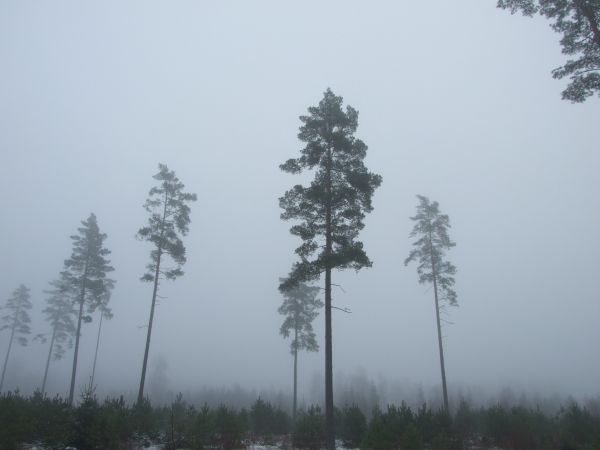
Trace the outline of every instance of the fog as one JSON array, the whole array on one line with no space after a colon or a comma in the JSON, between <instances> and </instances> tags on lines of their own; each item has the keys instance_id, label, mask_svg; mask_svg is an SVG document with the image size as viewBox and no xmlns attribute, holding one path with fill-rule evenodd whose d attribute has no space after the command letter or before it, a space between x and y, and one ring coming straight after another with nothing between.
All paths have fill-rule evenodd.
<instances>
[{"instance_id":1,"label":"fog","mask_svg":"<svg viewBox=\"0 0 600 450\"><path fill-rule=\"evenodd\" d=\"M333 359L336 390L354 376L377 387L377 395L398 399L391 386L407 386L407 399L421 389L426 400L441 388L433 298L427 286L419 285L414 265L404 267L418 194L430 197L451 220L451 238L458 244L447 255L457 267L456 284L459 308L450 308L444 333L447 378L452 399L461 391L493 395L507 388L534 394L591 397L600 394L598 270L600 203L597 97L576 105L559 98L566 82L552 79L550 71L564 62L558 39L545 20L523 18L495 8L495 1L367 2L335 0L326 2L218 1L1 2L0 7L0 237L0 303L22 282L32 289L32 334L49 332L42 314L48 282L56 278L71 250L71 236L92 211L107 239L116 284L110 303L115 318L104 323L96 379L99 393L135 393L139 382L152 292L152 284L140 282L152 246L134 238L148 218L143 207L159 163L167 164L198 199L192 206L190 232L184 239L188 259L183 278L161 284L150 349L147 391L167 401L173 392L230 389L290 396L293 368L288 341L280 336L278 279L288 273L300 241L288 232L292 223L281 221L278 199L290 187L310 178L281 172L278 165L299 154L298 117L317 104L328 87L360 112L357 135L369 146L365 165L384 179L360 237L374 267L334 273L333 305L352 311L333 313ZM5 387L30 392L41 384L47 346L34 342L26 347L13 347ZM299 355L299 391L301 402L321 401L324 352ZM82 329L77 391L90 379L98 317ZM69 350L63 360L50 365L49 393L67 393L73 352ZM322 313L313 324L322 349L324 321ZM10 333L0 332L0 350L4 356Z\"/></svg>"}]
</instances>

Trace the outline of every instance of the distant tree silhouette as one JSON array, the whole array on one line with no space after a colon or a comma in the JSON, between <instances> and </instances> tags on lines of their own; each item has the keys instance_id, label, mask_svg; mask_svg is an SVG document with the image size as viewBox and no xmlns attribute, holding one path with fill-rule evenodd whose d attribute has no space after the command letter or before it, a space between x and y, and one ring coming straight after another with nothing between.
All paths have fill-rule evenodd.
<instances>
[{"instance_id":1,"label":"distant tree silhouette","mask_svg":"<svg viewBox=\"0 0 600 450\"><path fill-rule=\"evenodd\" d=\"M311 286L304 283L299 283L296 287L282 292L284 299L282 305L278 308L278 312L286 317L280 328L280 334L286 338L292 335L292 340L290 345L292 354L294 358L293 403L292 420L295 421L297 409L297 379L298 351L303 350L314 352L318 351L319 347L316 338L312 325L313 320L318 316L318 309L323 308L323 304L318 297L321 288L315 286ZM286 280L280 279L281 284Z\"/></svg>"},{"instance_id":2,"label":"distant tree silhouette","mask_svg":"<svg viewBox=\"0 0 600 450\"><path fill-rule=\"evenodd\" d=\"M71 236L73 243L73 248L71 257L65 261L64 277L69 289L74 292L75 302L78 306L78 315L73 363L68 404L73 404L81 328L82 322L91 322L91 317L84 314L84 307L87 307L87 312L92 313L98 308L102 308L114 286L114 280L107 278L107 274L114 270L106 256L110 254L109 250L104 247L105 234L100 232L95 214L91 214L88 219L82 222L82 227L78 228L78 234Z\"/></svg>"},{"instance_id":3,"label":"distant tree silhouette","mask_svg":"<svg viewBox=\"0 0 600 450\"><path fill-rule=\"evenodd\" d=\"M11 297L7 300L3 309L7 310L8 314L0 318L3 324L0 328L0 331L10 330L10 334L9 343L3 367L2 375L0 379L0 393L2 390L7 366L14 338L16 337L19 344L25 347L28 342L26 336L31 333L29 325L31 321L27 311L31 309L32 305L30 301L30 291L25 285L21 284L13 293Z\"/></svg>"},{"instance_id":4,"label":"distant tree silhouette","mask_svg":"<svg viewBox=\"0 0 600 450\"><path fill-rule=\"evenodd\" d=\"M404 262L406 266L411 262L417 262L417 269L420 284L433 284L437 329L443 392L444 409L448 412L448 399L440 319L440 313L445 303L453 306L457 306L456 294L453 288L455 282L454 278L456 267L444 259L445 251L455 246L455 243L451 241L448 234L449 222L448 216L440 214L438 202L430 202L428 198L418 195L419 203L417 207L417 214L410 219L416 223L409 237L419 237L413 244L414 248Z\"/></svg>"},{"instance_id":5,"label":"distant tree silhouette","mask_svg":"<svg viewBox=\"0 0 600 450\"><path fill-rule=\"evenodd\" d=\"M61 360L66 351L65 346L71 348L73 344L73 338L76 332L75 319L77 311L74 307L74 301L72 289L66 279L65 273L62 273L59 279L50 282L51 288L45 291L48 296L46 301L48 306L42 311L51 327L51 337L41 390L42 395L45 393L48 372L51 359L56 360ZM41 337L45 341L46 337Z\"/></svg>"}]
</instances>

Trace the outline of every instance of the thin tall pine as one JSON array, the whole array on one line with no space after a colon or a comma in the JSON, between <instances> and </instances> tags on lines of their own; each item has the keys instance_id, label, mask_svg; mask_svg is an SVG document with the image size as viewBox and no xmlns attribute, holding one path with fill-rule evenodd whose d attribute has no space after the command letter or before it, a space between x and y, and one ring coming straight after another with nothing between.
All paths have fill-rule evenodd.
<instances>
[{"instance_id":1,"label":"thin tall pine","mask_svg":"<svg viewBox=\"0 0 600 450\"><path fill-rule=\"evenodd\" d=\"M77 326L75 336L75 345L68 404L73 404L82 322L92 321L88 315L84 316L84 309L91 314L104 302L107 295L114 288L114 281L106 276L114 270L109 261L106 257L111 253L104 245L106 234L100 232L95 214L91 214L88 219L82 222L82 226L78 228L78 234L71 236L73 247L71 257L65 261L65 279L75 296L75 303L78 309L77 316Z\"/></svg>"},{"instance_id":2,"label":"thin tall pine","mask_svg":"<svg viewBox=\"0 0 600 450\"><path fill-rule=\"evenodd\" d=\"M22 346L26 346L28 342L27 337L31 332L29 325L31 321L27 311L31 309L32 305L30 301L30 290L25 285L21 284L13 293L11 297L7 299L6 304L3 309L8 310L8 313L0 319L3 324L0 328L0 331L6 330L10 330L10 335L8 347L4 362L2 373L0 380L0 393L4 383L7 366L14 339L16 338L18 344Z\"/></svg>"},{"instance_id":3,"label":"thin tall pine","mask_svg":"<svg viewBox=\"0 0 600 450\"><path fill-rule=\"evenodd\" d=\"M297 407L297 385L298 351L305 350L311 352L316 352L319 348L313 328L312 323L318 315L318 310L323 307L323 303L318 297L320 293L320 288L316 286L311 286L304 283L299 283L296 287L282 292L284 299L282 305L278 309L279 314L285 316L284 321L280 328L280 334L286 338L293 336L290 345L290 349L294 360L293 379L293 401L292 418L294 423L296 419ZM279 280L284 283L284 278Z\"/></svg>"},{"instance_id":4,"label":"thin tall pine","mask_svg":"<svg viewBox=\"0 0 600 450\"><path fill-rule=\"evenodd\" d=\"M150 262L147 266L147 271L140 280L153 283L153 290L141 376L138 394L138 404L143 403L146 372L158 289L161 279L173 280L183 275L182 267L186 261L186 251L181 236L185 236L189 230L190 218L190 208L187 204L197 200L196 194L182 192L185 186L165 164L159 164L159 172L152 177L158 181L158 185L152 188L146 201L144 207L150 215L147 226L140 228L137 234L138 239L150 242L154 248L150 254ZM173 262L174 266L165 267L164 264L167 257Z\"/></svg>"},{"instance_id":5,"label":"thin tall pine","mask_svg":"<svg viewBox=\"0 0 600 450\"><path fill-rule=\"evenodd\" d=\"M411 262L417 262L417 272L419 276L419 284L433 284L438 343L443 393L444 410L448 413L449 407L440 315L446 303L451 306L458 306L456 293L454 290L456 267L445 259L445 252L456 245L450 240L448 232L450 225L448 216L440 213L438 202L432 202L425 196L417 195L419 202L416 215L410 218L415 224L409 236L418 238L413 244L413 248L404 262L406 266Z\"/></svg>"}]
</instances>

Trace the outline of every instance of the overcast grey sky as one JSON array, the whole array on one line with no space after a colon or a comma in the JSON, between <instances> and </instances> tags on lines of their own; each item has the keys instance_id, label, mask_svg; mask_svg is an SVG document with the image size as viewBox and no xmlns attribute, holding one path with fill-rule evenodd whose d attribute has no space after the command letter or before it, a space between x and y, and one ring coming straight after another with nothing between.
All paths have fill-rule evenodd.
<instances>
[{"instance_id":1,"label":"overcast grey sky","mask_svg":"<svg viewBox=\"0 0 600 450\"><path fill-rule=\"evenodd\" d=\"M374 268L334 275L336 305L351 308L352 314L334 313L334 371L348 373L363 369L370 375L433 385L440 384L432 293L418 284L415 266L404 267L418 193L439 201L441 210L450 216L456 247L448 256L457 267L458 308L452 310L444 332L448 383L496 388L511 384L589 396L600 393L598 258L600 250L600 191L598 139L599 99L575 105L559 99L565 82L553 80L549 72L563 62L558 39L545 20L516 17L495 8L495 0L406 2L390 1L164 1L40 2L0 1L0 232L3 256L0 260L0 296L3 302L21 282L32 288L34 333L48 331L40 316L47 282L56 277L72 248L69 237L92 211L107 239L117 282L111 302L115 317L105 326L96 381L107 389L135 389L139 380L152 287L139 281L151 247L133 238L147 218L142 206L160 162L167 164L199 199L192 207L186 276L162 285L150 352L149 377L160 355L167 361L169 382L176 391L202 385L288 388L291 382L289 343L280 337L278 278L288 273L298 241L279 218L278 196L306 177L284 174L277 165L299 154L298 117L318 102L327 86L360 112L358 135L369 147L366 166L384 178L361 236ZM13 351L7 387L41 378L46 347L36 344ZM78 385L84 384L90 372L97 322L83 327ZM300 387L305 393L311 377L323 372L323 353L300 356ZM71 354L50 369L49 384L60 393L67 390ZM9 334L0 333L0 351L5 352ZM323 315L314 324L322 344Z\"/></svg>"}]
</instances>

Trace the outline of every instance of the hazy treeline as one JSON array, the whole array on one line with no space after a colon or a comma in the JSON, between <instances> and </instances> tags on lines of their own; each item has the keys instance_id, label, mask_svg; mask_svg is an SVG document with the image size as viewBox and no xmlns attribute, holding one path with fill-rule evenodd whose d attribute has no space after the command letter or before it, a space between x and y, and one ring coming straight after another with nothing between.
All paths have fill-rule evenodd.
<instances>
[{"instance_id":1,"label":"hazy treeline","mask_svg":"<svg viewBox=\"0 0 600 450\"><path fill-rule=\"evenodd\" d=\"M384 409L390 404L406 404L414 410L426 404L437 410L443 406L440 386L422 384L417 382L396 380L380 376L374 378L369 376L366 371L358 371L348 374L340 371L334 379L336 406L345 405L356 405L369 417L376 408ZM531 388L506 386L495 389L477 386L456 384L449 392L451 411L453 415L461 403L465 402L474 407L488 408L495 405L500 405L505 408L519 407L531 409L538 409L547 415L555 415L566 405L578 403L594 414L600 416L600 396L574 398L569 395L547 390L535 390ZM181 392L188 403L198 407L205 405L216 407L223 405L233 409L249 408L259 397L291 415L293 399L291 390L272 387L257 389L236 384L231 386L199 386L193 389L180 390L174 385L162 384L150 378L148 397L153 405L162 406L169 405ZM323 387L322 374L315 373L309 380L298 399L298 407L305 410L311 405L323 406ZM95 389L100 397L124 397L125 401L132 403L137 399L133 390L123 391L101 389L100 385Z\"/></svg>"},{"instance_id":2,"label":"hazy treeline","mask_svg":"<svg viewBox=\"0 0 600 450\"><path fill-rule=\"evenodd\" d=\"M0 449L15 449L25 443L53 447L74 446L79 449L98 448L126 449L159 444L168 449L181 448L243 448L250 444L276 445L281 448L322 448L325 441L325 420L320 406L300 407L295 423L287 411L259 397L247 407L235 408L224 405L211 406L207 404L195 406L178 394L170 404L154 406L148 401L132 404L119 397L99 400L89 388L75 408L66 399L44 397L39 391L29 397L10 392L0 396ZM555 414L547 414L535 407L492 405L485 407L474 407L463 401L452 415L447 414L444 409L435 409L425 404L415 409L404 403L366 411L351 403L334 409L338 443L347 448L390 449L460 449L498 446L507 449L595 449L600 443L600 408L592 409L573 403L563 406Z\"/></svg>"}]
</instances>

